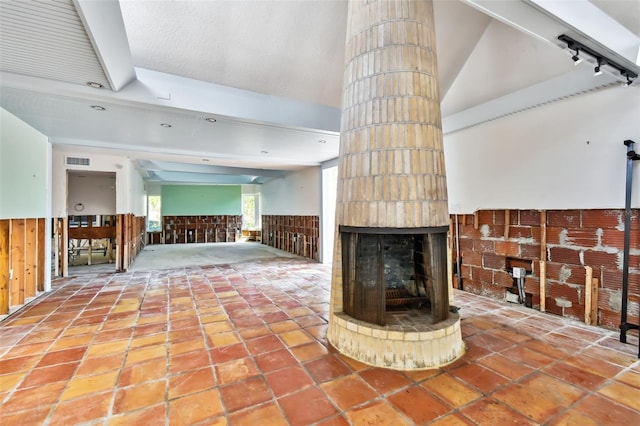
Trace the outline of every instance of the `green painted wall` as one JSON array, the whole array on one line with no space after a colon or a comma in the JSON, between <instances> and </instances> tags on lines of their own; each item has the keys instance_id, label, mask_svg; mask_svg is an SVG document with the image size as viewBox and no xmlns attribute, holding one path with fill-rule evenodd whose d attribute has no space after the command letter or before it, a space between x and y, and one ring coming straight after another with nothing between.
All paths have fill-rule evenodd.
<instances>
[{"instance_id":1,"label":"green painted wall","mask_svg":"<svg viewBox=\"0 0 640 426\"><path fill-rule=\"evenodd\" d=\"M163 185L161 189L161 210L163 216L213 215L242 215L242 200L241 185Z\"/></svg>"},{"instance_id":2,"label":"green painted wall","mask_svg":"<svg viewBox=\"0 0 640 426\"><path fill-rule=\"evenodd\" d=\"M4 219L13 218L38 218L47 216L48 155L49 149L47 137L31 127L4 109L0 108L0 218Z\"/></svg>"}]
</instances>

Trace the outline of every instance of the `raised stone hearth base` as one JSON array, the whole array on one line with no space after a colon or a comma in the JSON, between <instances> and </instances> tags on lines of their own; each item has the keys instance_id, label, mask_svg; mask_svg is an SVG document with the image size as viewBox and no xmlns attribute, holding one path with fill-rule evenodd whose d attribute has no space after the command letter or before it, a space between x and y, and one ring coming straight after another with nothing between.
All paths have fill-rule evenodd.
<instances>
[{"instance_id":1,"label":"raised stone hearth base","mask_svg":"<svg viewBox=\"0 0 640 426\"><path fill-rule=\"evenodd\" d=\"M450 363L461 357L464 351L460 328L460 320L457 313L450 313L448 319L434 325L418 325L411 330L399 325L393 325L381 326L357 320L343 313L334 313L329 323L328 338L332 345L342 353L352 358L369 365L400 370L416 370L436 368Z\"/></svg>"}]
</instances>

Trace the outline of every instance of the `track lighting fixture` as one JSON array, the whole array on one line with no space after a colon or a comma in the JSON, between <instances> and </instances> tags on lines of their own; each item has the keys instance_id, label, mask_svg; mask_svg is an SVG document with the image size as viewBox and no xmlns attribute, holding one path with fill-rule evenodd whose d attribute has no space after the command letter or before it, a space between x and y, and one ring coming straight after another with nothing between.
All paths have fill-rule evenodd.
<instances>
[{"instance_id":1,"label":"track lighting fixture","mask_svg":"<svg viewBox=\"0 0 640 426\"><path fill-rule=\"evenodd\" d=\"M575 49L575 53L572 57L573 62L574 60L574 65L576 66L583 62L583 59L579 57L579 49Z\"/></svg>"},{"instance_id":2,"label":"track lighting fixture","mask_svg":"<svg viewBox=\"0 0 640 426\"><path fill-rule=\"evenodd\" d=\"M598 58L598 64L594 69L594 76L597 76L602 75L601 65L602 65L600 58L599 60Z\"/></svg>"},{"instance_id":3,"label":"track lighting fixture","mask_svg":"<svg viewBox=\"0 0 640 426\"><path fill-rule=\"evenodd\" d=\"M608 73L610 73L615 76L613 71L617 71L621 77L626 79L623 85L626 86L630 86L639 75L625 66L585 45L578 41L564 34L557 37L559 41L566 43L568 49L575 52L571 57L575 65L580 64L583 60L585 55L592 58L597 64L594 68L594 76L602 75L605 66Z\"/></svg>"}]
</instances>

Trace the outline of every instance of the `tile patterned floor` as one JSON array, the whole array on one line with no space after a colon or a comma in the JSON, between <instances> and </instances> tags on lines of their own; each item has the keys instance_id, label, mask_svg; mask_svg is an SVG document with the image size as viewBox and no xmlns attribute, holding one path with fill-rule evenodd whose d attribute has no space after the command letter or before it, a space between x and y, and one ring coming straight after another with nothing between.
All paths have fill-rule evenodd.
<instances>
[{"instance_id":1,"label":"tile patterned floor","mask_svg":"<svg viewBox=\"0 0 640 426\"><path fill-rule=\"evenodd\" d=\"M338 354L327 345L326 334L330 271L327 267L299 259L279 260L123 274L85 275L55 282L56 290L0 323L0 425L326 425L517 425L538 424L561 425L640 425L640 362L636 359L637 337L630 338L636 345L622 345L617 340L617 334L513 305L503 304L471 294L456 292L455 304L461 307L463 337L468 349L462 360L440 369L406 373L369 367Z\"/></svg>"}]
</instances>

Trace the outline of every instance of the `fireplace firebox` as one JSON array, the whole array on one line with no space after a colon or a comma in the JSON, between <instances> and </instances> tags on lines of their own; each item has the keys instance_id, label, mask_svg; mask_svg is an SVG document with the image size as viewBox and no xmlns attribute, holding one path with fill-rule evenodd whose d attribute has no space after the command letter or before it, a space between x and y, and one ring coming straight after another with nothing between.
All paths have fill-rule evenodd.
<instances>
[{"instance_id":1,"label":"fireplace firebox","mask_svg":"<svg viewBox=\"0 0 640 426\"><path fill-rule=\"evenodd\" d=\"M430 315L433 324L447 319L449 307L446 263L447 237L447 227L411 228L372 228L339 226L342 245L343 285L344 312L353 318L382 326L387 325L387 311L412 308L416 315Z\"/></svg>"}]
</instances>

